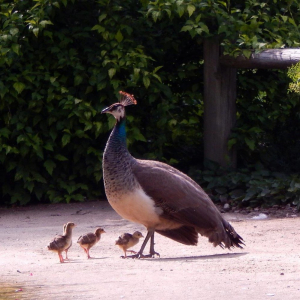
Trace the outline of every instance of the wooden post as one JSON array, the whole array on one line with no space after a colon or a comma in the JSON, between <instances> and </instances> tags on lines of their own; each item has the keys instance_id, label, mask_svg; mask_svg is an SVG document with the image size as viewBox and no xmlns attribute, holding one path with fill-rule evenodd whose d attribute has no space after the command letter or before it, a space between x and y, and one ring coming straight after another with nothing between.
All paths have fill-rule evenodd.
<instances>
[{"instance_id":1,"label":"wooden post","mask_svg":"<svg viewBox=\"0 0 300 300\"><path fill-rule=\"evenodd\" d=\"M236 152L233 147L229 152L227 144L231 131L235 124L236 116L236 69L219 64L220 52L219 38L213 38L204 40L204 158L216 162L224 167L229 166L236 167Z\"/></svg>"},{"instance_id":2,"label":"wooden post","mask_svg":"<svg viewBox=\"0 0 300 300\"><path fill-rule=\"evenodd\" d=\"M231 130L235 125L236 115L236 69L241 68L254 69L252 68L284 69L300 61L300 48L288 49L272 49L264 50L258 53L253 52L249 58L242 56L235 57L223 56L220 52L219 39L216 37L204 40L204 158L217 162L222 166L229 166L236 167L236 151L234 148L229 151L227 145L228 140Z\"/></svg>"}]
</instances>

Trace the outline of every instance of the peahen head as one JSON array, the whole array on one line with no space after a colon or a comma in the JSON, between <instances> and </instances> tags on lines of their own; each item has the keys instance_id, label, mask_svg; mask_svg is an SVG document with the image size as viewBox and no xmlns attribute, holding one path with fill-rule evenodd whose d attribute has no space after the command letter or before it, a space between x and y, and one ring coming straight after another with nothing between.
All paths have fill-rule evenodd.
<instances>
[{"instance_id":1,"label":"peahen head","mask_svg":"<svg viewBox=\"0 0 300 300\"><path fill-rule=\"evenodd\" d=\"M122 91L120 91L121 98L119 103L115 103L108 107L102 110L101 113L109 113L113 115L116 119L118 122L125 117L125 106L131 105L133 104L137 104L137 102L134 97L134 96L129 94Z\"/></svg>"}]
</instances>

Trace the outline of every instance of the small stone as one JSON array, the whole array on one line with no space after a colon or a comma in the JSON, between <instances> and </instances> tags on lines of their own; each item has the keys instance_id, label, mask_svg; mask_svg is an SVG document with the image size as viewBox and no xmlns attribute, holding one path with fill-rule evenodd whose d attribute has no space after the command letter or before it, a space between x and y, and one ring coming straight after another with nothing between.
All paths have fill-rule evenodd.
<instances>
[{"instance_id":1,"label":"small stone","mask_svg":"<svg viewBox=\"0 0 300 300\"><path fill-rule=\"evenodd\" d=\"M230 205L227 203L225 203L223 207L223 208L225 211L229 211L230 209Z\"/></svg>"},{"instance_id":2,"label":"small stone","mask_svg":"<svg viewBox=\"0 0 300 300\"><path fill-rule=\"evenodd\" d=\"M283 271L281 274L280 272L280 275L284 275Z\"/></svg>"},{"instance_id":3,"label":"small stone","mask_svg":"<svg viewBox=\"0 0 300 300\"><path fill-rule=\"evenodd\" d=\"M257 216L255 216L250 219L257 220L261 220L266 219L269 217L266 215L261 213Z\"/></svg>"}]
</instances>

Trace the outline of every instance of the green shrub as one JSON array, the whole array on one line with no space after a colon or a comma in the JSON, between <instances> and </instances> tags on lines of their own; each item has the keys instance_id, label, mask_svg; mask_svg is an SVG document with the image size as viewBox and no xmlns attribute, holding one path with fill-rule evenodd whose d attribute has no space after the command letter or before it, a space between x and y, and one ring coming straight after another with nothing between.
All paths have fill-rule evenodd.
<instances>
[{"instance_id":1,"label":"green shrub","mask_svg":"<svg viewBox=\"0 0 300 300\"><path fill-rule=\"evenodd\" d=\"M256 162L260 162L268 169L272 171L278 171L288 173L298 172L300 168L300 158L298 154L300 150L300 116L299 112L300 106L299 96L291 93L287 94L289 80L285 71L279 70L248 70L239 72L238 83L237 106L237 121L229 142L230 146L236 145L238 153L238 163L239 167L246 167Z\"/></svg>"},{"instance_id":2,"label":"green shrub","mask_svg":"<svg viewBox=\"0 0 300 300\"><path fill-rule=\"evenodd\" d=\"M254 166L247 168L236 170L225 170L220 168L211 162L205 171L195 170L191 173L208 193L215 202L230 202L232 205L240 207L253 207L262 206L267 207L275 205L283 205L290 203L300 209L300 175L298 174L288 175L281 172L274 172L264 169L262 165L258 163Z\"/></svg>"},{"instance_id":3,"label":"green shrub","mask_svg":"<svg viewBox=\"0 0 300 300\"><path fill-rule=\"evenodd\" d=\"M139 105L128 108L128 144L134 156L160 160L175 164L186 172L191 166L202 167L203 156L202 145L203 89L203 39L218 34L225 53L249 55L249 47L256 49L299 45L297 23L299 16L296 3L287 1L259 2L253 0L241 1L165 1L51 0L1 1L0 8L0 161L1 203L22 204L38 202L66 202L97 198L103 195L101 160L104 147L114 119L99 114L102 108L116 101L120 90L124 90L135 95ZM294 143L293 158L297 152L297 136L293 135L288 121L297 119L298 100L286 96L287 79L281 74L272 71L246 72L239 73L238 109L238 122L230 143L239 147L239 166L245 166L262 160L268 167L281 168L280 159L284 158L287 169L293 164L297 166L296 158L289 162L290 152L282 150L290 147L281 147L281 141L287 131Z\"/></svg>"},{"instance_id":4,"label":"green shrub","mask_svg":"<svg viewBox=\"0 0 300 300\"><path fill-rule=\"evenodd\" d=\"M102 173L102 154L107 138L107 133L113 125L114 119L99 114L102 108L118 100L118 90L124 90L134 94L138 100L139 105L128 112L128 143L133 152L148 158L154 157L171 162L176 162L182 155L174 153L173 141L175 145L184 144L183 150L199 146L201 135L198 125L202 112L202 105L197 74L200 63L194 61L189 57L181 60L181 64L172 67L174 73L165 71L158 75L165 57L161 51L171 52L186 40L180 37L159 45L163 40L154 40L148 36L157 33L157 28L151 28L137 10L143 6L128 1L60 1L39 0L35 1L14 1L1 4L0 71L0 159L2 203L19 204L40 201L82 201L85 197L96 198L103 194ZM187 43L183 49L175 52L172 59L177 59L187 52L192 54L197 50ZM171 93L171 86L176 84L176 88ZM147 131L147 140L142 133Z\"/></svg>"},{"instance_id":5,"label":"green shrub","mask_svg":"<svg viewBox=\"0 0 300 300\"><path fill-rule=\"evenodd\" d=\"M290 92L294 92L300 94L300 62L298 62L298 63L290 67L287 74L292 80L292 81L289 85L289 90Z\"/></svg>"}]
</instances>

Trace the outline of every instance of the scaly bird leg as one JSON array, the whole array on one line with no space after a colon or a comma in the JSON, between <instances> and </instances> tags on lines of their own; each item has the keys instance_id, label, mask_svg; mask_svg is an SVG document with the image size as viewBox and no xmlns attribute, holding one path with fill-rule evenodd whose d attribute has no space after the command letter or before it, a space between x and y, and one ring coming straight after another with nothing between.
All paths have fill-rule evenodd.
<instances>
[{"instance_id":1,"label":"scaly bird leg","mask_svg":"<svg viewBox=\"0 0 300 300\"><path fill-rule=\"evenodd\" d=\"M64 263L64 260L61 253L58 253L59 259L60 259L60 263Z\"/></svg>"},{"instance_id":2,"label":"scaly bird leg","mask_svg":"<svg viewBox=\"0 0 300 300\"><path fill-rule=\"evenodd\" d=\"M81 245L80 246L84 251L88 256L87 249Z\"/></svg>"},{"instance_id":3,"label":"scaly bird leg","mask_svg":"<svg viewBox=\"0 0 300 300\"><path fill-rule=\"evenodd\" d=\"M121 258L127 258L127 253L128 252L136 254L138 252L131 250L124 250L124 252L125 256L121 256ZM130 256L128 256L128 257L132 257Z\"/></svg>"},{"instance_id":4,"label":"scaly bird leg","mask_svg":"<svg viewBox=\"0 0 300 300\"><path fill-rule=\"evenodd\" d=\"M160 256L160 254L156 252L155 253L154 247L155 243L154 242L154 232L152 236L151 235L150 246L150 257L154 257L156 254L159 258Z\"/></svg>"}]
</instances>

